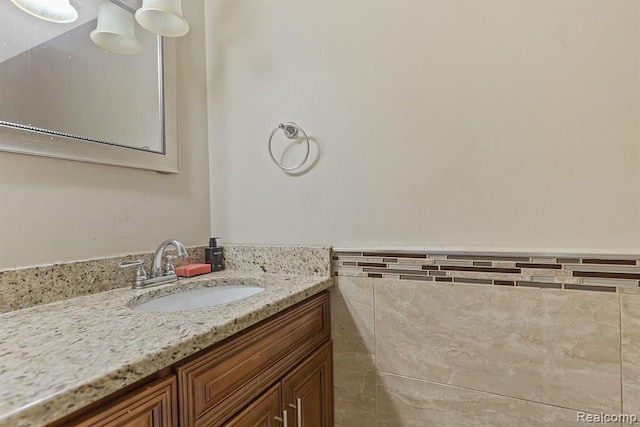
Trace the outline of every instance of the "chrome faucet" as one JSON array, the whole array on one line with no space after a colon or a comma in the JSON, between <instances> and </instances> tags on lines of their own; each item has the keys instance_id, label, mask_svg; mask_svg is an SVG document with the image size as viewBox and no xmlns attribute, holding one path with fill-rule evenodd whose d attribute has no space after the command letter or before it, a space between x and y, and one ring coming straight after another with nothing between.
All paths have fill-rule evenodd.
<instances>
[{"instance_id":1,"label":"chrome faucet","mask_svg":"<svg viewBox=\"0 0 640 427\"><path fill-rule=\"evenodd\" d=\"M174 282L178 279L173 266L173 259L178 258L184 259L188 255L184 245L176 240L170 239L161 243L155 252L151 267L151 277L148 277L147 271L144 267L144 260L139 260L132 262L120 262L119 267L124 268L133 266L137 266L133 289L141 289L152 286ZM163 260L164 252L168 246L173 246L177 252L177 256L171 255L167 255L163 266Z\"/></svg>"},{"instance_id":2,"label":"chrome faucet","mask_svg":"<svg viewBox=\"0 0 640 427\"><path fill-rule=\"evenodd\" d=\"M187 252L183 244L175 240L166 240L160 244L156 251L154 255L152 266L151 279L167 275L166 273L172 274L173 267L170 261L174 258L169 258L169 262L167 262L167 267L164 272L162 265L164 252L167 247L171 245L175 248L177 252L177 256L182 259L187 258Z\"/></svg>"}]
</instances>

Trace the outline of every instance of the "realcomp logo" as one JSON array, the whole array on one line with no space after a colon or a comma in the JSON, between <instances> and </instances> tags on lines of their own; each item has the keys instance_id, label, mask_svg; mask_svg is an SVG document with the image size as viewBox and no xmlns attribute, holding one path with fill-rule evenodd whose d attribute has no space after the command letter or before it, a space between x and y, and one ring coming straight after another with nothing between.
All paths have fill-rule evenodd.
<instances>
[{"instance_id":1,"label":"realcomp logo","mask_svg":"<svg viewBox=\"0 0 640 427\"><path fill-rule=\"evenodd\" d=\"M613 414L601 413L597 414L581 412L579 411L577 414L577 422L580 423L594 424L613 423L624 423L630 425L634 425L638 420L638 416L634 414Z\"/></svg>"}]
</instances>

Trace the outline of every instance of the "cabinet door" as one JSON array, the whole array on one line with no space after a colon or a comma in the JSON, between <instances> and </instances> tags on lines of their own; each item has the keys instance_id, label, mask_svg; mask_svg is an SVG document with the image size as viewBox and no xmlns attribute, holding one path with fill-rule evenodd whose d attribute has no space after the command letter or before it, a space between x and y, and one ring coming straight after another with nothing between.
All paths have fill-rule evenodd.
<instances>
[{"instance_id":1,"label":"cabinet door","mask_svg":"<svg viewBox=\"0 0 640 427\"><path fill-rule=\"evenodd\" d=\"M141 427L145 426L152 427L177 427L177 409L176 380L175 375L153 383L129 394L103 409L91 413L77 421L70 424L78 427Z\"/></svg>"},{"instance_id":2,"label":"cabinet door","mask_svg":"<svg viewBox=\"0 0 640 427\"><path fill-rule=\"evenodd\" d=\"M286 376L282 381L283 404L288 416L288 427L333 427L333 415L331 341L329 341Z\"/></svg>"},{"instance_id":3,"label":"cabinet door","mask_svg":"<svg viewBox=\"0 0 640 427\"><path fill-rule=\"evenodd\" d=\"M281 387L278 383L277 385L262 395L255 401L225 424L224 427L272 427L280 425L275 418L281 416L281 409L280 405L281 399Z\"/></svg>"},{"instance_id":4,"label":"cabinet door","mask_svg":"<svg viewBox=\"0 0 640 427\"><path fill-rule=\"evenodd\" d=\"M187 427L219 426L251 402L289 371L301 362L330 336L329 294L324 293L313 297L289 309L214 347L200 356L177 367L180 408L181 425Z\"/></svg>"}]
</instances>

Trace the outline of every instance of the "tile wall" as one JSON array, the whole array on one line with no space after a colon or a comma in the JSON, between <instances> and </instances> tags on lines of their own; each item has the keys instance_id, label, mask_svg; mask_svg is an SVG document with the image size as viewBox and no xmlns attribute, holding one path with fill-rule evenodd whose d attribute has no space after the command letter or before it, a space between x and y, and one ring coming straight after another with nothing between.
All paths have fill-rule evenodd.
<instances>
[{"instance_id":1,"label":"tile wall","mask_svg":"<svg viewBox=\"0 0 640 427\"><path fill-rule=\"evenodd\" d=\"M638 257L571 256L508 254L354 251L334 251L333 262L336 284L332 291L332 330L334 342L335 421L339 427L372 426L577 426L579 412L594 414L640 414L640 296L637 292L640 269ZM611 422L597 425L623 425Z\"/></svg>"}]
</instances>

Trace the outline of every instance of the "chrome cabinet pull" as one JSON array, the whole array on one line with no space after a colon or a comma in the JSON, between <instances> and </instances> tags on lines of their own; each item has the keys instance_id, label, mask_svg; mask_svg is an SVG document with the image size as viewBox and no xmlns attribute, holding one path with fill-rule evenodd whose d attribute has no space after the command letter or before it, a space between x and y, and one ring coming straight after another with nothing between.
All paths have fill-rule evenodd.
<instances>
[{"instance_id":1,"label":"chrome cabinet pull","mask_svg":"<svg viewBox=\"0 0 640 427\"><path fill-rule=\"evenodd\" d=\"M295 427L302 427L302 400L301 398L297 398L296 403L296 405L290 403L287 405L291 408L296 409L297 421L297 426Z\"/></svg>"},{"instance_id":2,"label":"chrome cabinet pull","mask_svg":"<svg viewBox=\"0 0 640 427\"><path fill-rule=\"evenodd\" d=\"M274 418L275 420L283 423L283 427L288 427L288 422L287 411L285 410L283 410L283 416L281 417L275 416Z\"/></svg>"}]
</instances>

